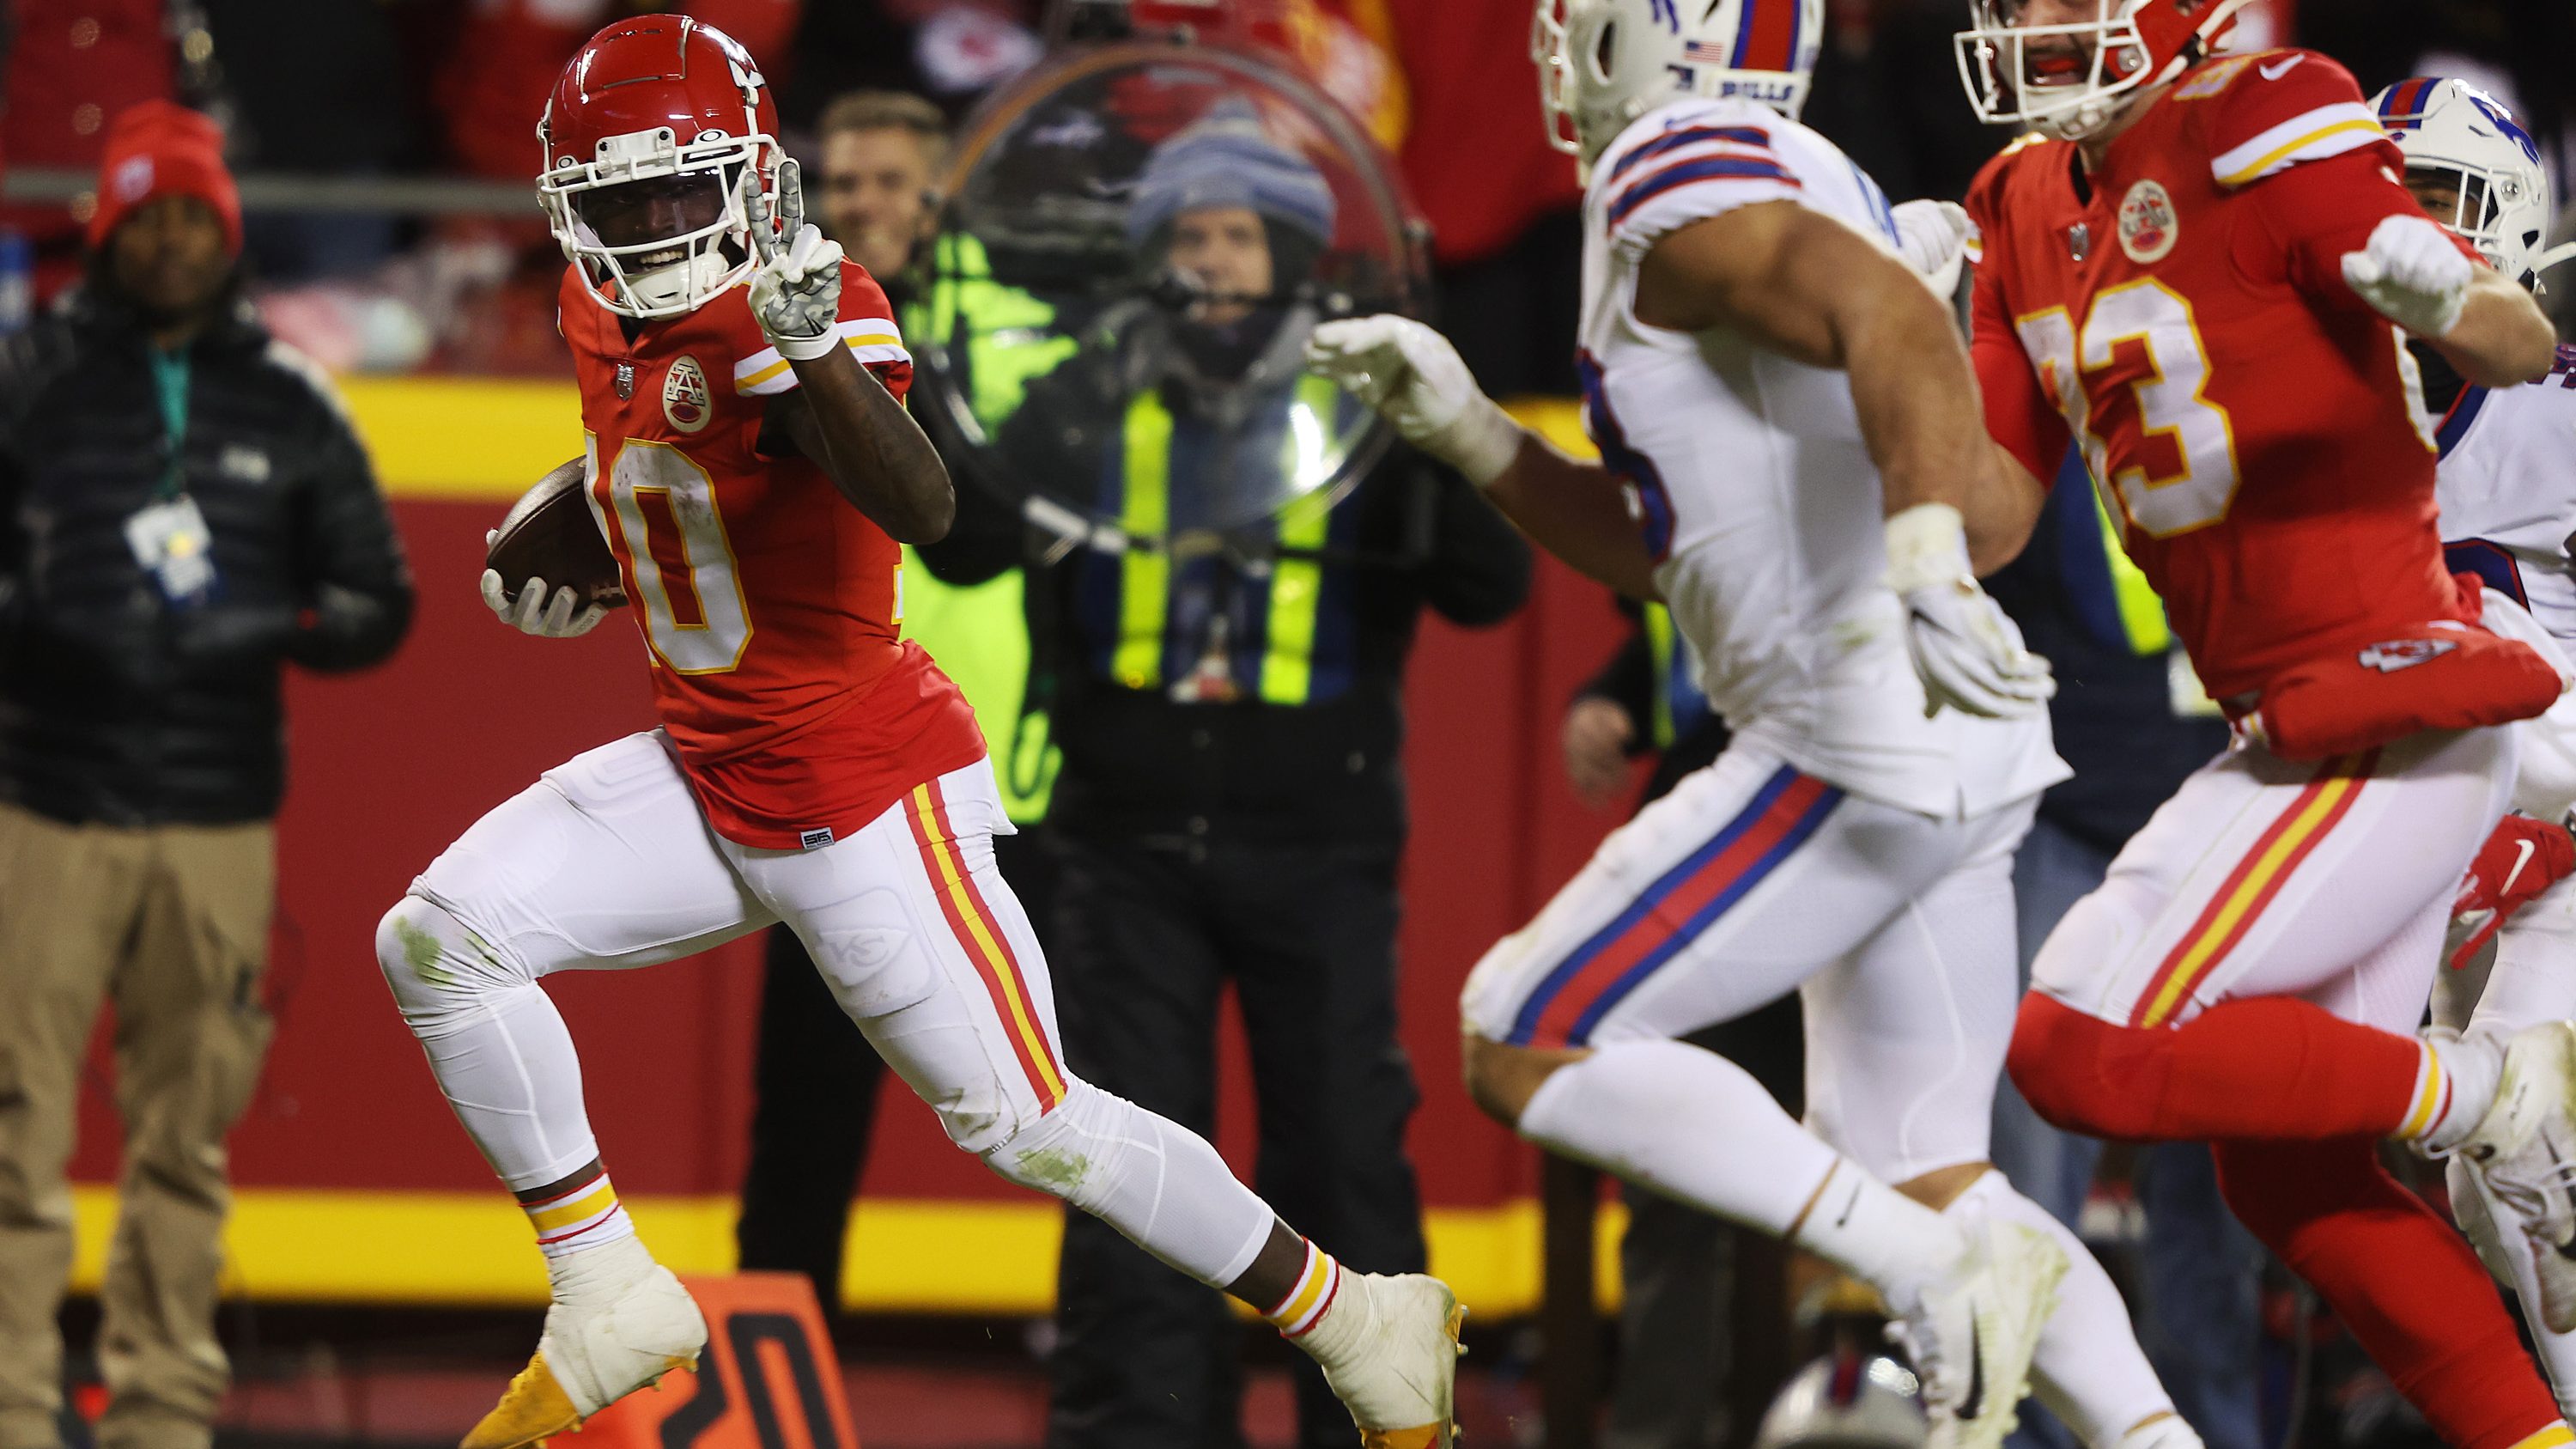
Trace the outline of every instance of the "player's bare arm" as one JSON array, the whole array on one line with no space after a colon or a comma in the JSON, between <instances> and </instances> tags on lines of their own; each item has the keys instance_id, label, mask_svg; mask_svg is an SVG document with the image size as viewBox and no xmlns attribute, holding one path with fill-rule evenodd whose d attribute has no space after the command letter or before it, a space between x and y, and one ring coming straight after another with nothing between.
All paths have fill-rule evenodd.
<instances>
[{"instance_id":1,"label":"player's bare arm","mask_svg":"<svg viewBox=\"0 0 2576 1449\"><path fill-rule=\"evenodd\" d=\"M1327 323L1317 329L1308 349L1308 364L1378 409L1414 445L1457 468L1530 538L1582 573L1634 598L1658 599L1653 558L1621 477L1601 465L1572 458L1514 421L1478 389L1464 362L1441 334L1412 319L1385 315Z\"/></svg>"},{"instance_id":2,"label":"player's bare arm","mask_svg":"<svg viewBox=\"0 0 2576 1449\"><path fill-rule=\"evenodd\" d=\"M2497 272L2481 268L2474 271L2458 319L2448 332L2427 339L2466 380L2484 386L2510 386L2538 380L2549 373L2555 361L2556 335L2529 290Z\"/></svg>"},{"instance_id":3,"label":"player's bare arm","mask_svg":"<svg viewBox=\"0 0 2576 1449\"><path fill-rule=\"evenodd\" d=\"M1599 464L1571 458L1535 433L1525 430L1512 463L1483 488L1484 495L1530 538L1580 572L1631 597L1655 602L1661 597L1652 577L1654 563L1622 479Z\"/></svg>"},{"instance_id":4,"label":"player's bare arm","mask_svg":"<svg viewBox=\"0 0 2576 1449\"><path fill-rule=\"evenodd\" d=\"M1776 201L1742 207L1684 226L1657 241L1640 266L1634 312L1647 325L1688 332L1727 328L1798 362L1845 372L1863 439L1883 482L1889 586L1906 605L1909 652L1925 688L1927 712L1945 705L1985 717L2037 713L2055 690L2048 664L2024 647L2018 630L1974 581L1977 570L2007 562L2026 542L2037 515L2038 490L2024 483L1986 432L1971 365L1947 309L1905 264L1840 221L1794 202Z\"/></svg>"},{"instance_id":5,"label":"player's bare arm","mask_svg":"<svg viewBox=\"0 0 2576 1449\"><path fill-rule=\"evenodd\" d=\"M773 225L765 193L746 180L744 196L757 263L751 282L750 306L767 339L790 364L799 382L770 415L804 454L824 471L842 496L900 543L929 543L944 537L954 518L954 490L934 449L901 405L849 352L838 331L843 250L805 222L797 164L791 160L779 164L777 224Z\"/></svg>"},{"instance_id":6,"label":"player's bare arm","mask_svg":"<svg viewBox=\"0 0 2576 1449\"><path fill-rule=\"evenodd\" d=\"M792 362L800 386L771 403L770 423L782 428L798 450L819 465L841 495L899 543L934 543L947 535L956 511L953 487L940 457L909 413L844 346L813 360Z\"/></svg>"},{"instance_id":7,"label":"player's bare arm","mask_svg":"<svg viewBox=\"0 0 2576 1449\"><path fill-rule=\"evenodd\" d=\"M1868 448L1880 472L1889 516L1926 502L1957 507L1967 525L1971 555L1980 573L2002 565L2020 550L2036 517L2036 498L2024 506L1981 425L1977 391L1967 356L1947 309L1906 266L1845 224L1795 202L1777 201L1735 209L1684 227L1657 241L1641 266L1634 311L1646 324L1689 333L1724 327L1805 364L1845 371Z\"/></svg>"}]
</instances>

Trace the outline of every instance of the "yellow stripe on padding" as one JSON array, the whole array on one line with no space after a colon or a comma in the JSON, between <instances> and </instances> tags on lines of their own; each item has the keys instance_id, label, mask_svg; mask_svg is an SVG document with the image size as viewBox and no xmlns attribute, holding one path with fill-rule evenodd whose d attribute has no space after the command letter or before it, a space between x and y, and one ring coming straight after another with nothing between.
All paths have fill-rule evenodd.
<instances>
[{"instance_id":1,"label":"yellow stripe on padding","mask_svg":"<svg viewBox=\"0 0 2576 1449\"><path fill-rule=\"evenodd\" d=\"M505 1191L381 1192L253 1187L236 1190L225 1236L224 1296L237 1299L442 1306L544 1305L548 1279L524 1214ZM1053 1307L1063 1207L1033 1193L1011 1200L860 1199L846 1238L842 1297L855 1311L1044 1315ZM1542 1221L1536 1202L1523 1199L1488 1206L1435 1208L1426 1213L1430 1271L1448 1281L1475 1315L1489 1319L1531 1312L1540 1301ZM713 1274L734 1271L737 1202L729 1196L628 1196L622 1201L659 1260L679 1273ZM75 1186L75 1291L97 1292L114 1228L116 1199L111 1186ZM1611 1201L1596 1218L1594 1273L1601 1308L1617 1308L1619 1244L1626 1220L1623 1206Z\"/></svg>"},{"instance_id":2,"label":"yellow stripe on padding","mask_svg":"<svg viewBox=\"0 0 2576 1449\"><path fill-rule=\"evenodd\" d=\"M572 1224L608 1211L617 1203L616 1194L611 1184L604 1180L577 1199L556 1206L530 1211L528 1217L540 1233Z\"/></svg>"},{"instance_id":3,"label":"yellow stripe on padding","mask_svg":"<svg viewBox=\"0 0 2576 1449\"><path fill-rule=\"evenodd\" d=\"M2334 135L2362 131L2378 134L2382 129L2376 120L2350 119L2331 124L2277 147L2246 166L2219 179L2221 185L2236 186L2260 177L2272 164L2311 144Z\"/></svg>"},{"instance_id":4,"label":"yellow stripe on padding","mask_svg":"<svg viewBox=\"0 0 2576 1449\"><path fill-rule=\"evenodd\" d=\"M916 786L913 795L922 837L930 846L941 873L943 886L995 980L1000 984L1016 1031L1041 1077L1050 1106L1063 1098L1065 1088L1045 1038L1036 1024L1010 957L998 944L996 928L978 910L950 841L938 827L931 789L927 784Z\"/></svg>"},{"instance_id":5,"label":"yellow stripe on padding","mask_svg":"<svg viewBox=\"0 0 2576 1449\"><path fill-rule=\"evenodd\" d=\"M2328 781L2288 829L2278 836L2165 980L2140 1024L2147 1028L2160 1027L2196 983L2209 960L2287 864L2305 846L2323 819L2362 781L2347 775Z\"/></svg>"}]
</instances>

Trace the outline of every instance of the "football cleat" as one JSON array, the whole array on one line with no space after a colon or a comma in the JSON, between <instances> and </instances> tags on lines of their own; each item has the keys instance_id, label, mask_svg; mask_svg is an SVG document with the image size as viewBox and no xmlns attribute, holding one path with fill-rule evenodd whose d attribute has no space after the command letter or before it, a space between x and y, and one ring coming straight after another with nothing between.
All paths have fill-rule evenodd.
<instances>
[{"instance_id":1,"label":"football cleat","mask_svg":"<svg viewBox=\"0 0 2576 1449\"><path fill-rule=\"evenodd\" d=\"M604 1308L578 1308L558 1300L550 1306L538 1351L505 1391L499 1403L464 1438L459 1449L523 1449L579 1427L588 1417L677 1368L694 1368L708 1336L704 1319L690 1295L667 1269L657 1265Z\"/></svg>"},{"instance_id":2,"label":"football cleat","mask_svg":"<svg viewBox=\"0 0 2576 1449\"><path fill-rule=\"evenodd\" d=\"M1345 1271L1333 1315L1359 1313L1357 1321L1334 1325L1332 1356L1316 1355L1329 1385L1354 1417L1363 1449L1447 1449L1456 1439L1454 1392L1457 1358L1465 1351L1458 1338L1466 1311L1446 1284L1425 1274L1377 1275Z\"/></svg>"},{"instance_id":3,"label":"football cleat","mask_svg":"<svg viewBox=\"0 0 2576 1449\"><path fill-rule=\"evenodd\" d=\"M2456 1151L2475 1176L2498 1241L2530 1262L2539 1296L2535 1314L2552 1333L2576 1332L2576 1024L2554 1022L2523 1029L2505 1041L2500 1077L2489 1109Z\"/></svg>"},{"instance_id":4,"label":"football cleat","mask_svg":"<svg viewBox=\"0 0 2576 1449\"><path fill-rule=\"evenodd\" d=\"M1924 1286L1914 1302L1903 1306L1887 1332L1911 1355L1931 1420L1926 1449L1996 1449L2017 1423L2016 1405L2028 1388L2029 1370L2042 1328L2054 1308L2057 1284L2068 1266L2063 1250L2043 1232L1989 1217L1966 1228L1971 1248L1944 1276Z\"/></svg>"}]
</instances>

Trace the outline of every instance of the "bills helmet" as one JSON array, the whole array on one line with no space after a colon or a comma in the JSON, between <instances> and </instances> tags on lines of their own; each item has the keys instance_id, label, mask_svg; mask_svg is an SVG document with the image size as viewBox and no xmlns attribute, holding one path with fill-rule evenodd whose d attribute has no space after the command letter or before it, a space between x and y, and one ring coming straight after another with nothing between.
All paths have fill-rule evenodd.
<instances>
[{"instance_id":1,"label":"bills helmet","mask_svg":"<svg viewBox=\"0 0 2576 1449\"><path fill-rule=\"evenodd\" d=\"M1963 84L1982 122L2022 126L2058 140L2079 140L2098 131L2114 117L2130 92L2172 81L2212 52L2251 0L2093 0L2094 19L2043 25L2024 24L2030 0L1970 0L1971 28L1957 33L1955 44Z\"/></svg>"},{"instance_id":2,"label":"bills helmet","mask_svg":"<svg viewBox=\"0 0 2576 1449\"><path fill-rule=\"evenodd\" d=\"M2418 77L2397 82L2371 98L2370 105L2405 157L2407 179L2434 219L2473 245L2503 274L2528 285L2541 265L2542 246L2553 217L2549 181L2535 140L2500 102L2468 82L2454 78ZM2446 212L2439 193L2450 193Z\"/></svg>"},{"instance_id":3,"label":"bills helmet","mask_svg":"<svg viewBox=\"0 0 2576 1449\"><path fill-rule=\"evenodd\" d=\"M1637 117L1665 103L1687 97L1748 99L1794 119L1803 105L1825 29L1825 0L1538 0L1532 28L1532 56L1538 68L1543 109L1551 144L1589 164Z\"/></svg>"},{"instance_id":4,"label":"bills helmet","mask_svg":"<svg viewBox=\"0 0 2576 1449\"><path fill-rule=\"evenodd\" d=\"M584 44L562 71L537 128L543 154L537 185L551 228L568 258L581 267L596 301L614 313L640 319L688 313L742 279L752 264L747 191L754 186L774 197L780 149L773 100L750 53L723 32L685 16L649 14L609 24Z\"/></svg>"}]
</instances>

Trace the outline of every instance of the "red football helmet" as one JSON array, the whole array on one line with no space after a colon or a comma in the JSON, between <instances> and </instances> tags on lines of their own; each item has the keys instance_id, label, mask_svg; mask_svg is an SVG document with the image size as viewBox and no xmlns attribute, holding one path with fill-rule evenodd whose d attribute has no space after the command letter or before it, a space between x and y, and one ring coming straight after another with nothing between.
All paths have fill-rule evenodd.
<instances>
[{"instance_id":1,"label":"red football helmet","mask_svg":"<svg viewBox=\"0 0 2576 1449\"><path fill-rule=\"evenodd\" d=\"M2093 0L2093 19L2062 23L2030 24L2031 0L1970 0L1972 27L1955 35L1961 78L1983 122L2024 125L2054 139L2077 140L2098 131L2117 113L2123 96L2142 87L2165 84L2210 54L2250 0Z\"/></svg>"},{"instance_id":2,"label":"red football helmet","mask_svg":"<svg viewBox=\"0 0 2576 1449\"><path fill-rule=\"evenodd\" d=\"M609 24L581 47L561 73L537 130L543 151L538 187L554 233L568 257L581 266L600 305L627 317L648 318L688 313L738 281L752 265L746 187L759 187L773 203L779 146L775 109L755 60L724 32L685 16L649 14Z\"/></svg>"}]
</instances>

